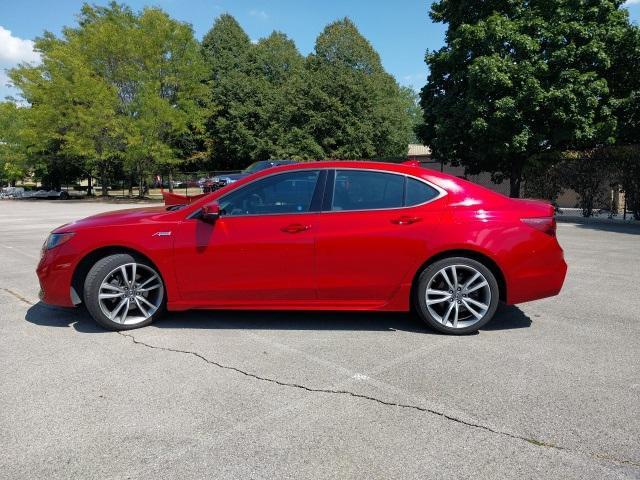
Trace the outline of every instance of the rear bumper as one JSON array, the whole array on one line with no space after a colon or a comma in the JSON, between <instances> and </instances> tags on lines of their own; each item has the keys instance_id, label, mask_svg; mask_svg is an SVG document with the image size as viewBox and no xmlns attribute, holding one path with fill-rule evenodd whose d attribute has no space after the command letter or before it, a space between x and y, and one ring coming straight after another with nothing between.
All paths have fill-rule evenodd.
<instances>
[{"instance_id":1,"label":"rear bumper","mask_svg":"<svg viewBox=\"0 0 640 480\"><path fill-rule=\"evenodd\" d=\"M553 244L531 255L519 265L516 271L511 273L507 287L507 303L514 304L525 302L558 295L563 285L568 268L561 248L555 240Z\"/></svg>"}]
</instances>

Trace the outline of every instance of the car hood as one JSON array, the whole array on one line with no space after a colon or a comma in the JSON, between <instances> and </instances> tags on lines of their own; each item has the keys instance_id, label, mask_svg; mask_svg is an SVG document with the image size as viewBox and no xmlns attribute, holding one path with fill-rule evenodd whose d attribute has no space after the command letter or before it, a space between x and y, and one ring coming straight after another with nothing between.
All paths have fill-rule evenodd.
<instances>
[{"instance_id":1,"label":"car hood","mask_svg":"<svg viewBox=\"0 0 640 480\"><path fill-rule=\"evenodd\" d=\"M164 206L154 207L136 208L112 211L98 214L91 216L69 223L57 228L54 233L82 230L82 229L118 225L126 225L158 221L169 213Z\"/></svg>"}]
</instances>

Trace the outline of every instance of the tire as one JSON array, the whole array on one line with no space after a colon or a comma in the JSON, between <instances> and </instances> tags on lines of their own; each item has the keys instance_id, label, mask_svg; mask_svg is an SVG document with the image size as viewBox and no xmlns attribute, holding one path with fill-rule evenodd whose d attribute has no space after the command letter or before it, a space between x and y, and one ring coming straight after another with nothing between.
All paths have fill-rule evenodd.
<instances>
[{"instance_id":1,"label":"tire","mask_svg":"<svg viewBox=\"0 0 640 480\"><path fill-rule=\"evenodd\" d=\"M84 302L87 309L97 323L109 330L128 330L148 325L161 316L164 311L166 303L165 287L160 274L153 265L142 259L127 253L108 255L95 263L88 273L84 285ZM131 279L135 276L136 281L132 284Z\"/></svg>"},{"instance_id":2,"label":"tire","mask_svg":"<svg viewBox=\"0 0 640 480\"><path fill-rule=\"evenodd\" d=\"M414 308L423 321L438 332L457 335L475 333L493 318L499 302L499 287L494 274L482 263L466 257L450 257L435 262L424 269L417 280Z\"/></svg>"}]
</instances>

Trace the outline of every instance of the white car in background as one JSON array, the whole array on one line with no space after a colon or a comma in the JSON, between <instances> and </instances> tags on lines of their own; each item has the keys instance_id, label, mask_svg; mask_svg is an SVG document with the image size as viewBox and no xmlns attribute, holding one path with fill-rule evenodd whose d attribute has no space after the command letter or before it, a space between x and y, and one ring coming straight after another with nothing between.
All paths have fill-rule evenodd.
<instances>
[{"instance_id":1,"label":"white car in background","mask_svg":"<svg viewBox=\"0 0 640 480\"><path fill-rule=\"evenodd\" d=\"M20 187L4 187L0 192L0 198L20 198L24 195L25 191L24 188Z\"/></svg>"},{"instance_id":2,"label":"white car in background","mask_svg":"<svg viewBox=\"0 0 640 480\"><path fill-rule=\"evenodd\" d=\"M67 200L71 198L78 198L86 196L86 192L78 191L69 191L63 190L59 191L55 190L36 190L38 191L29 190L25 191L25 189L21 187L5 187L0 194L0 198L7 199L54 199Z\"/></svg>"}]
</instances>

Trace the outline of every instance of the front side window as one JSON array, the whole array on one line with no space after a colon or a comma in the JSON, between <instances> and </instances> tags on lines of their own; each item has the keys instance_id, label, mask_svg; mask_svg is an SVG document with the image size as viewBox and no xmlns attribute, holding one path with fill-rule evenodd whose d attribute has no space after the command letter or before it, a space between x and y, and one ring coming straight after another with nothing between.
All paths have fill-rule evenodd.
<instances>
[{"instance_id":1,"label":"front side window","mask_svg":"<svg viewBox=\"0 0 640 480\"><path fill-rule=\"evenodd\" d=\"M372 171L356 170L337 170L334 185L332 211L353 210L365 210L395 208L402 207L404 199L404 187L405 177L402 175Z\"/></svg>"},{"instance_id":2,"label":"front side window","mask_svg":"<svg viewBox=\"0 0 640 480\"><path fill-rule=\"evenodd\" d=\"M219 201L222 215L227 216L300 213L309 212L319 174L319 170L304 170L273 175L250 183L222 197Z\"/></svg>"}]
</instances>

